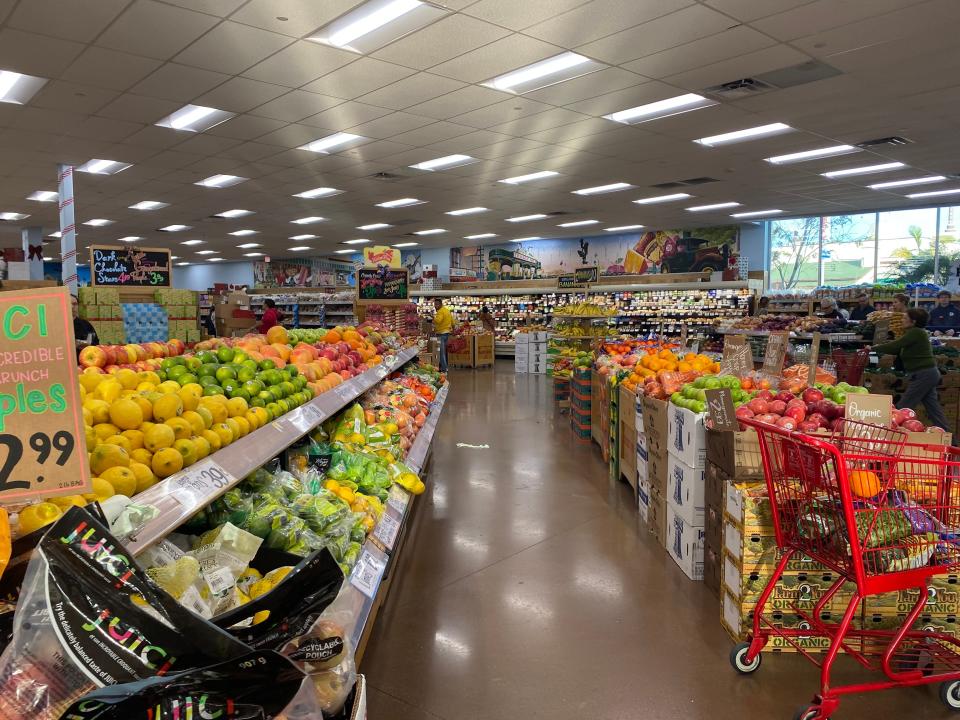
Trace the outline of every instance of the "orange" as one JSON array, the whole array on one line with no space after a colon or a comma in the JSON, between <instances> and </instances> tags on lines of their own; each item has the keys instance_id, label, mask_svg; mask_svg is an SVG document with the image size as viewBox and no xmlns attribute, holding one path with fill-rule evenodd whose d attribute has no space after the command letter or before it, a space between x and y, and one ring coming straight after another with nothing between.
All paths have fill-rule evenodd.
<instances>
[{"instance_id":1,"label":"orange","mask_svg":"<svg viewBox=\"0 0 960 720\"><path fill-rule=\"evenodd\" d=\"M271 345L275 343L287 345L288 341L288 334L286 330L283 326L278 325L271 327L266 333L267 341Z\"/></svg>"},{"instance_id":2,"label":"orange","mask_svg":"<svg viewBox=\"0 0 960 720\"><path fill-rule=\"evenodd\" d=\"M881 483L877 475L873 471L865 470L855 470L849 474L849 481L851 492L856 496L862 498L870 498L874 497L880 493L882 488Z\"/></svg>"}]
</instances>

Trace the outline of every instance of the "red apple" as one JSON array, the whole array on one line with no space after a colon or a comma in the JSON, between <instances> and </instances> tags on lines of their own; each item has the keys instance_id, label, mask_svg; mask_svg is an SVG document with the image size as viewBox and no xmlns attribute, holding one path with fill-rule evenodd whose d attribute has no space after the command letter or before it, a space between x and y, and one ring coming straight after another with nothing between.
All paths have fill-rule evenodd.
<instances>
[{"instance_id":1,"label":"red apple","mask_svg":"<svg viewBox=\"0 0 960 720\"><path fill-rule=\"evenodd\" d=\"M937 426L931 426L925 430L929 433L944 433L947 431Z\"/></svg>"},{"instance_id":2,"label":"red apple","mask_svg":"<svg viewBox=\"0 0 960 720\"><path fill-rule=\"evenodd\" d=\"M801 407L806 410L807 403L806 403L800 398L795 397L787 402L787 408L794 407Z\"/></svg>"},{"instance_id":3,"label":"red apple","mask_svg":"<svg viewBox=\"0 0 960 720\"><path fill-rule=\"evenodd\" d=\"M768 389L763 389L758 392L756 397L764 400L768 402L772 401L775 397L773 393Z\"/></svg>"},{"instance_id":4,"label":"red apple","mask_svg":"<svg viewBox=\"0 0 960 720\"><path fill-rule=\"evenodd\" d=\"M94 367L103 368L107 363L107 356L103 349L99 346L90 345L82 349L79 355L79 362L80 366L85 368L90 367Z\"/></svg>"},{"instance_id":5,"label":"red apple","mask_svg":"<svg viewBox=\"0 0 960 720\"><path fill-rule=\"evenodd\" d=\"M737 407L735 413L736 417L741 419L748 418L753 418L755 414L747 405L742 405Z\"/></svg>"},{"instance_id":6,"label":"red apple","mask_svg":"<svg viewBox=\"0 0 960 720\"><path fill-rule=\"evenodd\" d=\"M776 425L786 430L791 431L795 430L797 425L796 421L791 417L781 417L776 420Z\"/></svg>"},{"instance_id":7,"label":"red apple","mask_svg":"<svg viewBox=\"0 0 960 720\"><path fill-rule=\"evenodd\" d=\"M800 423L806 419L806 409L801 405L795 405L791 407L789 405L783 413L785 417L790 417L798 423Z\"/></svg>"},{"instance_id":8,"label":"red apple","mask_svg":"<svg viewBox=\"0 0 960 720\"><path fill-rule=\"evenodd\" d=\"M786 409L786 403L781 400L774 400L769 403L769 412L778 415L783 415Z\"/></svg>"},{"instance_id":9,"label":"red apple","mask_svg":"<svg viewBox=\"0 0 960 720\"><path fill-rule=\"evenodd\" d=\"M915 418L911 418L903 422L902 428L910 432L922 432L926 429L923 423Z\"/></svg>"},{"instance_id":10,"label":"red apple","mask_svg":"<svg viewBox=\"0 0 960 720\"><path fill-rule=\"evenodd\" d=\"M904 408L899 410L905 419L913 419L917 417L916 413L913 409L909 408Z\"/></svg>"},{"instance_id":11,"label":"red apple","mask_svg":"<svg viewBox=\"0 0 960 720\"><path fill-rule=\"evenodd\" d=\"M809 433L815 432L820 429L820 425L816 422L809 420L804 420L797 425L797 429L802 432Z\"/></svg>"},{"instance_id":12,"label":"red apple","mask_svg":"<svg viewBox=\"0 0 960 720\"><path fill-rule=\"evenodd\" d=\"M825 416L818 412L813 412L815 413L810 414L808 418L809 421L817 423L818 427L825 428L829 427L829 422Z\"/></svg>"},{"instance_id":13,"label":"red apple","mask_svg":"<svg viewBox=\"0 0 960 720\"><path fill-rule=\"evenodd\" d=\"M803 392L801 396L805 402L814 402L823 400L824 394L819 389L812 387L808 387Z\"/></svg>"},{"instance_id":14,"label":"red apple","mask_svg":"<svg viewBox=\"0 0 960 720\"><path fill-rule=\"evenodd\" d=\"M793 394L786 391L782 391L777 393L775 397L776 400L781 401L785 403L789 403L797 399Z\"/></svg>"},{"instance_id":15,"label":"red apple","mask_svg":"<svg viewBox=\"0 0 960 720\"><path fill-rule=\"evenodd\" d=\"M769 406L766 400L758 397L751 400L747 403L748 407L757 415L764 414L769 412Z\"/></svg>"},{"instance_id":16,"label":"red apple","mask_svg":"<svg viewBox=\"0 0 960 720\"><path fill-rule=\"evenodd\" d=\"M769 413L764 413L762 414L758 414L755 419L759 422L774 425L779 417Z\"/></svg>"}]
</instances>

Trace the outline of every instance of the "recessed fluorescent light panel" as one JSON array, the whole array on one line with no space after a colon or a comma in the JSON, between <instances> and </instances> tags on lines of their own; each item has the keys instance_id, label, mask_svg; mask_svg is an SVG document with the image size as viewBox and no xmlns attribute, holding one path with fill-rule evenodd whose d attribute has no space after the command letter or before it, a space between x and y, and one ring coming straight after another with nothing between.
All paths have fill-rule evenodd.
<instances>
[{"instance_id":1,"label":"recessed fluorescent light panel","mask_svg":"<svg viewBox=\"0 0 960 720\"><path fill-rule=\"evenodd\" d=\"M196 254L205 255L215 254L219 254L219 251L211 250L203 250L199 251L196 251Z\"/></svg>"},{"instance_id":2,"label":"recessed fluorescent light panel","mask_svg":"<svg viewBox=\"0 0 960 720\"><path fill-rule=\"evenodd\" d=\"M358 226L356 229L364 230L365 231L382 229L392 227L392 225L385 223L374 223L362 226Z\"/></svg>"},{"instance_id":3,"label":"recessed fluorescent light panel","mask_svg":"<svg viewBox=\"0 0 960 720\"><path fill-rule=\"evenodd\" d=\"M429 235L442 234L448 231L445 229L439 228L430 229L417 231L416 230L413 234L420 236L425 236Z\"/></svg>"},{"instance_id":4,"label":"recessed fluorescent light panel","mask_svg":"<svg viewBox=\"0 0 960 720\"><path fill-rule=\"evenodd\" d=\"M247 180L247 178L225 174L217 174L204 179L193 184L210 188L222 188L234 186Z\"/></svg>"},{"instance_id":5,"label":"recessed fluorescent light panel","mask_svg":"<svg viewBox=\"0 0 960 720\"><path fill-rule=\"evenodd\" d=\"M93 227L102 227L107 226L115 222L112 220L101 218L95 218L82 223L85 225Z\"/></svg>"},{"instance_id":6,"label":"recessed fluorescent light panel","mask_svg":"<svg viewBox=\"0 0 960 720\"><path fill-rule=\"evenodd\" d=\"M246 257L258 257L263 255L265 253L261 252L252 252L250 253L244 253L245 258Z\"/></svg>"},{"instance_id":7,"label":"recessed fluorescent light panel","mask_svg":"<svg viewBox=\"0 0 960 720\"><path fill-rule=\"evenodd\" d=\"M921 177L873 184L868 186L871 189L878 190L901 187L942 182L948 179L944 176L929 176L925 177Z\"/></svg>"},{"instance_id":8,"label":"recessed fluorescent light panel","mask_svg":"<svg viewBox=\"0 0 960 720\"><path fill-rule=\"evenodd\" d=\"M537 236L529 236L531 237L516 238L511 240L511 242L519 242L539 240L543 238Z\"/></svg>"},{"instance_id":9,"label":"recessed fluorescent light panel","mask_svg":"<svg viewBox=\"0 0 960 720\"><path fill-rule=\"evenodd\" d=\"M223 258L215 257L210 257L212 258L207 258L207 262L219 262L223 261Z\"/></svg>"},{"instance_id":10,"label":"recessed fluorescent light panel","mask_svg":"<svg viewBox=\"0 0 960 720\"><path fill-rule=\"evenodd\" d=\"M640 229L645 226L641 224L633 224L635 225L614 226L616 227L605 228L605 232L613 232L626 231Z\"/></svg>"},{"instance_id":11,"label":"recessed fluorescent light panel","mask_svg":"<svg viewBox=\"0 0 960 720\"><path fill-rule=\"evenodd\" d=\"M478 162L478 159L462 154L456 154L434 159L410 166L411 168L426 171L433 171L458 167Z\"/></svg>"},{"instance_id":12,"label":"recessed fluorescent light panel","mask_svg":"<svg viewBox=\"0 0 960 720\"><path fill-rule=\"evenodd\" d=\"M128 207L131 209L143 211L148 211L160 209L169 206L169 203L167 203L156 201L142 201Z\"/></svg>"},{"instance_id":13,"label":"recessed fluorescent light panel","mask_svg":"<svg viewBox=\"0 0 960 720\"><path fill-rule=\"evenodd\" d=\"M633 201L635 204L656 204L676 201L693 197L692 195L685 193L676 193L670 194L643 198Z\"/></svg>"},{"instance_id":14,"label":"recessed fluorescent light panel","mask_svg":"<svg viewBox=\"0 0 960 720\"><path fill-rule=\"evenodd\" d=\"M299 218L291 221L291 223L301 225L312 224L326 220L325 218L318 216L309 216L307 217Z\"/></svg>"},{"instance_id":15,"label":"recessed fluorescent light panel","mask_svg":"<svg viewBox=\"0 0 960 720\"><path fill-rule=\"evenodd\" d=\"M736 218L745 218L758 217L779 214L783 213L783 210L779 209L771 209L769 210L754 211L731 214L731 217Z\"/></svg>"},{"instance_id":16,"label":"recessed fluorescent light panel","mask_svg":"<svg viewBox=\"0 0 960 720\"><path fill-rule=\"evenodd\" d=\"M370 242L369 239L361 238L357 238L359 239L355 239L344 241L343 240L343 244L351 245L360 244L365 244Z\"/></svg>"},{"instance_id":17,"label":"recessed fluorescent light panel","mask_svg":"<svg viewBox=\"0 0 960 720\"><path fill-rule=\"evenodd\" d=\"M415 198L402 198L400 199L379 203L375 206L386 208L393 208L404 207L421 204L425 202Z\"/></svg>"},{"instance_id":18,"label":"recessed fluorescent light panel","mask_svg":"<svg viewBox=\"0 0 960 720\"><path fill-rule=\"evenodd\" d=\"M313 239L317 238L319 236L312 234L299 234L301 235L292 236L287 239L298 241Z\"/></svg>"},{"instance_id":19,"label":"recessed fluorescent light panel","mask_svg":"<svg viewBox=\"0 0 960 720\"><path fill-rule=\"evenodd\" d=\"M5 221L17 221L25 219L31 216L30 215L21 213L11 212L0 212L0 220Z\"/></svg>"},{"instance_id":20,"label":"recessed fluorescent light panel","mask_svg":"<svg viewBox=\"0 0 960 720\"><path fill-rule=\"evenodd\" d=\"M259 243L254 243L243 243L238 246L239 249L250 249L263 246Z\"/></svg>"},{"instance_id":21,"label":"recessed fluorescent light panel","mask_svg":"<svg viewBox=\"0 0 960 720\"><path fill-rule=\"evenodd\" d=\"M783 123L773 123L765 125L758 126L723 134L701 138L693 142L709 147L713 147L747 141L759 138L791 132L795 129Z\"/></svg>"},{"instance_id":22,"label":"recessed fluorescent light panel","mask_svg":"<svg viewBox=\"0 0 960 720\"><path fill-rule=\"evenodd\" d=\"M355 253L356 251L352 249L340 249L342 250L337 250L336 249L335 254L342 254Z\"/></svg>"},{"instance_id":23,"label":"recessed fluorescent light panel","mask_svg":"<svg viewBox=\"0 0 960 720\"><path fill-rule=\"evenodd\" d=\"M130 243L139 241L143 239L142 237L138 236L126 236L118 239L118 241Z\"/></svg>"},{"instance_id":24,"label":"recessed fluorescent light panel","mask_svg":"<svg viewBox=\"0 0 960 720\"><path fill-rule=\"evenodd\" d=\"M906 167L904 163L898 162L887 163L858 167L826 172L820 175L831 179L884 172Z\"/></svg>"},{"instance_id":25,"label":"recessed fluorescent light panel","mask_svg":"<svg viewBox=\"0 0 960 720\"><path fill-rule=\"evenodd\" d=\"M634 186L628 183L619 182L605 185L579 189L581 190L572 191L572 194L583 195L592 195L603 194L621 191L634 187Z\"/></svg>"},{"instance_id":26,"label":"recessed fluorescent light panel","mask_svg":"<svg viewBox=\"0 0 960 720\"><path fill-rule=\"evenodd\" d=\"M316 140L299 147L300 149L323 154L328 154L359 143L367 139L362 136L345 132L339 132Z\"/></svg>"},{"instance_id":27,"label":"recessed fluorescent light panel","mask_svg":"<svg viewBox=\"0 0 960 720\"><path fill-rule=\"evenodd\" d=\"M246 236L259 233L258 231L251 229L243 229L228 233L230 235L239 237Z\"/></svg>"},{"instance_id":28,"label":"recessed fluorescent light panel","mask_svg":"<svg viewBox=\"0 0 960 720\"><path fill-rule=\"evenodd\" d=\"M205 243L203 242L205 241L198 239L193 239L191 240L183 241L180 243L184 245L191 246L196 245Z\"/></svg>"},{"instance_id":29,"label":"recessed fluorescent light panel","mask_svg":"<svg viewBox=\"0 0 960 720\"><path fill-rule=\"evenodd\" d=\"M93 159L76 168L79 171L95 174L110 175L116 174L132 166L132 164L111 160Z\"/></svg>"},{"instance_id":30,"label":"recessed fluorescent light panel","mask_svg":"<svg viewBox=\"0 0 960 720\"><path fill-rule=\"evenodd\" d=\"M289 251L298 252L306 251L311 249L311 247L309 246L296 246L288 248Z\"/></svg>"},{"instance_id":31,"label":"recessed fluorescent light panel","mask_svg":"<svg viewBox=\"0 0 960 720\"><path fill-rule=\"evenodd\" d=\"M497 181L502 183L515 185L546 178L558 175L560 173L553 171L540 171L533 173L504 179Z\"/></svg>"},{"instance_id":32,"label":"recessed fluorescent light panel","mask_svg":"<svg viewBox=\"0 0 960 720\"><path fill-rule=\"evenodd\" d=\"M41 202L56 202L58 199L58 193L55 191L35 191L25 199Z\"/></svg>"},{"instance_id":33,"label":"recessed fluorescent light panel","mask_svg":"<svg viewBox=\"0 0 960 720\"><path fill-rule=\"evenodd\" d=\"M165 232L177 232L185 230L191 229L191 226L184 225L180 224L174 224L159 228L158 231Z\"/></svg>"},{"instance_id":34,"label":"recessed fluorescent light panel","mask_svg":"<svg viewBox=\"0 0 960 720\"><path fill-rule=\"evenodd\" d=\"M358 53L368 53L396 40L437 20L447 14L447 10L419 0L370 0L326 25L307 39Z\"/></svg>"},{"instance_id":35,"label":"recessed fluorescent light panel","mask_svg":"<svg viewBox=\"0 0 960 720\"><path fill-rule=\"evenodd\" d=\"M861 152L861 148L855 146L841 144L817 149L782 155L765 158L766 161L772 164L781 165L803 162L812 160Z\"/></svg>"},{"instance_id":36,"label":"recessed fluorescent light panel","mask_svg":"<svg viewBox=\"0 0 960 720\"><path fill-rule=\"evenodd\" d=\"M542 219L548 217L546 214L538 213L539 214L534 214L522 216L516 216L511 218L507 218L506 221L516 223L533 221Z\"/></svg>"},{"instance_id":37,"label":"recessed fluorescent light panel","mask_svg":"<svg viewBox=\"0 0 960 720\"><path fill-rule=\"evenodd\" d=\"M59 238L63 235L60 231L56 231L56 232L49 234L48 237L55 238Z\"/></svg>"},{"instance_id":38,"label":"recessed fluorescent light panel","mask_svg":"<svg viewBox=\"0 0 960 720\"><path fill-rule=\"evenodd\" d=\"M597 224L601 221L590 219L592 220L584 220L571 222L567 223L559 224L558 227L568 228L573 227L578 227L592 225Z\"/></svg>"},{"instance_id":39,"label":"recessed fluorescent light panel","mask_svg":"<svg viewBox=\"0 0 960 720\"><path fill-rule=\"evenodd\" d=\"M195 132L201 132L211 128L235 116L235 113L208 107L189 104L159 121L156 125L173 129Z\"/></svg>"},{"instance_id":40,"label":"recessed fluorescent light panel","mask_svg":"<svg viewBox=\"0 0 960 720\"><path fill-rule=\"evenodd\" d=\"M175 264L178 266L188 266L191 264L188 262L179 262Z\"/></svg>"},{"instance_id":41,"label":"recessed fluorescent light panel","mask_svg":"<svg viewBox=\"0 0 960 720\"><path fill-rule=\"evenodd\" d=\"M463 237L465 239L476 240L497 237L497 234L493 233L480 233L482 234L477 234Z\"/></svg>"},{"instance_id":42,"label":"recessed fluorescent light panel","mask_svg":"<svg viewBox=\"0 0 960 720\"><path fill-rule=\"evenodd\" d=\"M333 188L325 187L319 187L296 194L292 196L296 197L308 199L322 198L342 194L344 191Z\"/></svg>"},{"instance_id":43,"label":"recessed fluorescent light panel","mask_svg":"<svg viewBox=\"0 0 960 720\"><path fill-rule=\"evenodd\" d=\"M459 216L476 214L486 212L490 209L485 207L481 207L477 207L465 208L446 212L445 214L453 216Z\"/></svg>"},{"instance_id":44,"label":"recessed fluorescent light panel","mask_svg":"<svg viewBox=\"0 0 960 720\"><path fill-rule=\"evenodd\" d=\"M254 214L254 211L250 211L245 209L231 209L214 215L214 217L218 217L231 219L235 218L248 216Z\"/></svg>"},{"instance_id":45,"label":"recessed fluorescent light panel","mask_svg":"<svg viewBox=\"0 0 960 720\"><path fill-rule=\"evenodd\" d=\"M518 69L492 79L482 84L497 90L521 94L546 87L594 72L606 66L605 65L573 52L565 52Z\"/></svg>"},{"instance_id":46,"label":"recessed fluorescent light panel","mask_svg":"<svg viewBox=\"0 0 960 720\"><path fill-rule=\"evenodd\" d=\"M413 242L405 242L401 243L393 244L393 247L398 248L403 248L417 246L419 245L419 243Z\"/></svg>"},{"instance_id":47,"label":"recessed fluorescent light panel","mask_svg":"<svg viewBox=\"0 0 960 720\"><path fill-rule=\"evenodd\" d=\"M905 197L912 199L941 196L957 194L960 194L960 188L955 189L932 191L910 194Z\"/></svg>"},{"instance_id":48,"label":"recessed fluorescent light panel","mask_svg":"<svg viewBox=\"0 0 960 720\"><path fill-rule=\"evenodd\" d=\"M636 124L664 118L683 113L713 106L719 103L699 95L690 93L627 109L603 116L607 119L625 124Z\"/></svg>"},{"instance_id":49,"label":"recessed fluorescent light panel","mask_svg":"<svg viewBox=\"0 0 960 720\"><path fill-rule=\"evenodd\" d=\"M0 102L22 105L28 102L46 83L46 79L5 70L0 70Z\"/></svg>"},{"instance_id":50,"label":"recessed fluorescent light panel","mask_svg":"<svg viewBox=\"0 0 960 720\"><path fill-rule=\"evenodd\" d=\"M718 203L699 206L694 206L686 208L687 211L694 212L702 212L714 210L724 209L732 207L737 207L741 205L741 203L735 202L724 202L722 203Z\"/></svg>"}]
</instances>

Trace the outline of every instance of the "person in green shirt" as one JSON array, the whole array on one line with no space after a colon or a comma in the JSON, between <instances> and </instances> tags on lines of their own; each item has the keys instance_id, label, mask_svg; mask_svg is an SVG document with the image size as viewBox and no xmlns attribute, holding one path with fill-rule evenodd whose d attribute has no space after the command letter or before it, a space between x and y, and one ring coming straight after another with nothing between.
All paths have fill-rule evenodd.
<instances>
[{"instance_id":1,"label":"person in green shirt","mask_svg":"<svg viewBox=\"0 0 960 720\"><path fill-rule=\"evenodd\" d=\"M902 362L904 370L908 373L908 384L897 405L897 409L912 408L922 403L931 422L942 429L950 431L951 427L939 403L937 388L941 377L934 358L929 336L925 328L929 317L926 310L918 308L910 308L905 313L903 335L896 340L873 346L872 350L880 354L897 354Z\"/></svg>"}]
</instances>

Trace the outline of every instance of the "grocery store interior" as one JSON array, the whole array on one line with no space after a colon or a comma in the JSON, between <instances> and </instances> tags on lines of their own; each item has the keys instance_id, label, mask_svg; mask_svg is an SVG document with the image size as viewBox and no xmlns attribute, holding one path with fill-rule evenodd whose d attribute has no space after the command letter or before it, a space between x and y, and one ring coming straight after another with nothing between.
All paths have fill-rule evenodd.
<instances>
[{"instance_id":1,"label":"grocery store interior","mask_svg":"<svg viewBox=\"0 0 960 720\"><path fill-rule=\"evenodd\" d=\"M0 720L231 717L296 720L471 720L475 718L947 718L960 710L960 329L959 2L939 0L0 0Z\"/></svg>"}]
</instances>

